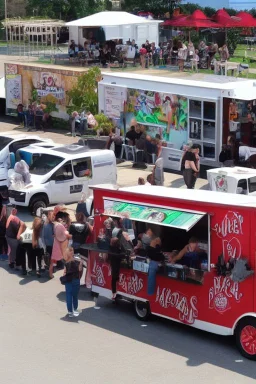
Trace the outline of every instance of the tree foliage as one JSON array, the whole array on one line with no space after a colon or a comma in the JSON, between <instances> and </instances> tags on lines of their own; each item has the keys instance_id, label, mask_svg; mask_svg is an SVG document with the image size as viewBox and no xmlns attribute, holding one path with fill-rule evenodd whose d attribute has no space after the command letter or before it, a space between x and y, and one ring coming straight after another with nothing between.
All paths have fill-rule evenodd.
<instances>
[{"instance_id":1,"label":"tree foliage","mask_svg":"<svg viewBox=\"0 0 256 384\"><path fill-rule=\"evenodd\" d=\"M77 83L71 90L67 92L69 99L69 105L67 108L68 113L70 114L74 111L80 112L84 110L89 111L93 114L96 114L98 111L98 101L97 86L98 82L101 78L101 70L97 67L93 67L86 72L79 76Z\"/></svg>"},{"instance_id":2,"label":"tree foliage","mask_svg":"<svg viewBox=\"0 0 256 384\"><path fill-rule=\"evenodd\" d=\"M107 9L111 9L112 3L108 0L49 0L28 0L27 11L27 16L44 16L49 18L66 20L66 21L84 17L103 10Z\"/></svg>"}]
</instances>

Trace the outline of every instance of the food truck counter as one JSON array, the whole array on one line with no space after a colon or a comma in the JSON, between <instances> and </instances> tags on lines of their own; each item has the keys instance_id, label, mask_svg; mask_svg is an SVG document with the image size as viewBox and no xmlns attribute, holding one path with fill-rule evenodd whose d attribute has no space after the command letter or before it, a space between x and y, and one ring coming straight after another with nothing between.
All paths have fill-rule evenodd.
<instances>
[{"instance_id":1,"label":"food truck counter","mask_svg":"<svg viewBox=\"0 0 256 384\"><path fill-rule=\"evenodd\" d=\"M202 257L200 257L200 269L195 268L191 268L185 265L170 262L170 252L164 252L165 257L165 261L158 264L157 276L158 275L164 276L169 278L191 283L198 284L202 284L205 272L207 272L207 260L203 251L202 253ZM150 260L148 256L144 257L132 254L118 253L114 253L107 249L103 249L99 247L97 243L90 243L90 244L81 245L81 249L98 254L100 260L102 264L108 262L108 256L110 253L115 255L121 258L121 269L131 270L139 272L143 274L148 274Z\"/></svg>"}]
</instances>

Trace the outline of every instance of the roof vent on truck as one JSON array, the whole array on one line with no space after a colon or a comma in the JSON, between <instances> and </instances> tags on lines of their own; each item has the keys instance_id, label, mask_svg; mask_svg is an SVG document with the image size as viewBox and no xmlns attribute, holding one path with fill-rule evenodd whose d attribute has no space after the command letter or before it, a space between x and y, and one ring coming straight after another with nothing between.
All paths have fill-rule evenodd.
<instances>
[{"instance_id":1,"label":"roof vent on truck","mask_svg":"<svg viewBox=\"0 0 256 384\"><path fill-rule=\"evenodd\" d=\"M61 152L62 153L71 154L75 153L78 154L86 152L89 150L88 147L82 146L75 144L70 144L72 145L68 145L61 147L53 148L53 151Z\"/></svg>"}]
</instances>

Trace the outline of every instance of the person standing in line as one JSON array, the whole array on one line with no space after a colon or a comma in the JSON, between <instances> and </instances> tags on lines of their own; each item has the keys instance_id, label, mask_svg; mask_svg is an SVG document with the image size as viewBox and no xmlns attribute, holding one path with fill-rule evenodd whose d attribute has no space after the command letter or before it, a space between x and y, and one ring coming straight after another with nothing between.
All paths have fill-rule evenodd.
<instances>
[{"instance_id":1,"label":"person standing in line","mask_svg":"<svg viewBox=\"0 0 256 384\"><path fill-rule=\"evenodd\" d=\"M56 206L55 208L55 212L53 212L54 218L54 239L52 253L51 261L49 269L49 278L51 279L54 277L53 272L54 264L56 264L60 261L63 260L65 251L68 246L69 240L72 239L72 235L69 234L68 230L70 223L70 217L66 212L62 212L60 207Z\"/></svg>"},{"instance_id":2,"label":"person standing in line","mask_svg":"<svg viewBox=\"0 0 256 384\"><path fill-rule=\"evenodd\" d=\"M194 189L197 176L198 176L200 169L199 149L198 146L194 145L191 148L186 151L184 155L183 154L181 169L182 167L183 173L184 181L188 189Z\"/></svg>"},{"instance_id":3,"label":"person standing in line","mask_svg":"<svg viewBox=\"0 0 256 384\"><path fill-rule=\"evenodd\" d=\"M37 275L37 277L41 277L42 263L42 259L44 251L41 238L43 225L42 220L41 218L37 217L36 217L33 222L32 227L33 231L32 236L32 249L33 247L31 264L32 270L30 274L33 275ZM38 273L37 270L37 263L38 265Z\"/></svg>"},{"instance_id":4,"label":"person standing in line","mask_svg":"<svg viewBox=\"0 0 256 384\"><path fill-rule=\"evenodd\" d=\"M91 225L86 221L86 219L85 215L81 212L77 213L76 214L76 222L72 223L71 224L69 228L69 232L72 237L72 246L75 252L80 252L80 246L86 243L86 240L89 235L92 231L93 229Z\"/></svg>"},{"instance_id":5,"label":"person standing in line","mask_svg":"<svg viewBox=\"0 0 256 384\"><path fill-rule=\"evenodd\" d=\"M65 252L64 255L65 264L63 276L66 276L67 280L65 284L66 296L66 303L69 317L75 317L79 316L78 303L78 296L80 288L80 279L82 272L82 261L79 261L74 258L74 251L72 247L68 247Z\"/></svg>"},{"instance_id":6,"label":"person standing in line","mask_svg":"<svg viewBox=\"0 0 256 384\"><path fill-rule=\"evenodd\" d=\"M8 247L6 239L6 223L7 219L6 214L6 207L7 206L3 205L1 210L0 219L0 256L3 260L4 259L7 257L8 251Z\"/></svg>"},{"instance_id":7,"label":"person standing in line","mask_svg":"<svg viewBox=\"0 0 256 384\"><path fill-rule=\"evenodd\" d=\"M47 222L44 224L42 233L43 241L45 245L46 249L46 254L47 254L49 258L47 261L48 266L50 265L52 253L54 238L54 228L53 219L54 219L53 215L53 211L49 211L47 217Z\"/></svg>"},{"instance_id":8,"label":"person standing in line","mask_svg":"<svg viewBox=\"0 0 256 384\"><path fill-rule=\"evenodd\" d=\"M16 207L12 207L11 213L7 220L6 225L6 240L8 245L10 249L9 256L9 266L12 270L15 267L17 250L20 241L20 237L23 232L25 231L26 227L25 223L20 220L17 216L17 211Z\"/></svg>"}]
</instances>

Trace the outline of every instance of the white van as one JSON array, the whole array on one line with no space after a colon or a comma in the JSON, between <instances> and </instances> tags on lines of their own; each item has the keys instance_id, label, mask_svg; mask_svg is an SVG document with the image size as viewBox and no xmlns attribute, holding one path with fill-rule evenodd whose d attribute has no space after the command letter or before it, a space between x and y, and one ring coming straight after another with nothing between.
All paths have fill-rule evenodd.
<instances>
[{"instance_id":1,"label":"white van","mask_svg":"<svg viewBox=\"0 0 256 384\"><path fill-rule=\"evenodd\" d=\"M35 145L19 150L16 155L16 161L25 160L29 166L31 177L31 183L20 189L16 189L12 184L9 188L9 197L11 203L21 206L29 207L34 215L39 208L44 208L51 204L79 202L82 192L89 194L89 186L103 183L116 184L117 178L116 159L113 151L109 150L88 150L86 147L77 145L57 146L49 149ZM14 171L12 168L9 172L9 178ZM87 206L90 214L91 207ZM93 201L89 199L89 206Z\"/></svg>"},{"instance_id":2,"label":"white van","mask_svg":"<svg viewBox=\"0 0 256 384\"><path fill-rule=\"evenodd\" d=\"M50 144L54 142L50 139L43 139L36 135L18 134L13 131L8 132L4 132L0 134L0 188L7 188L8 184L8 169L10 166L10 154L12 153L15 155L18 149L25 147L35 143L39 143L44 142Z\"/></svg>"},{"instance_id":3,"label":"white van","mask_svg":"<svg viewBox=\"0 0 256 384\"><path fill-rule=\"evenodd\" d=\"M215 191L231 193L238 194L244 194L254 196L256 196L256 169L247 168L243 167L223 167L221 168L216 168L207 170L207 177L209 184L209 189Z\"/></svg>"}]
</instances>

